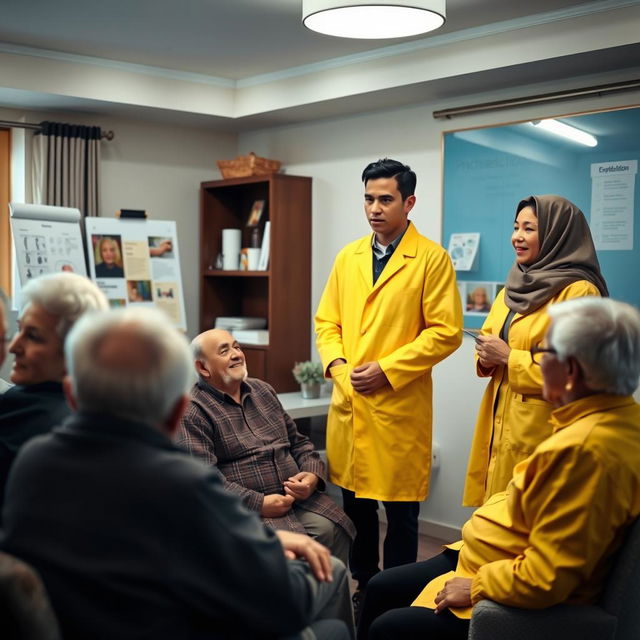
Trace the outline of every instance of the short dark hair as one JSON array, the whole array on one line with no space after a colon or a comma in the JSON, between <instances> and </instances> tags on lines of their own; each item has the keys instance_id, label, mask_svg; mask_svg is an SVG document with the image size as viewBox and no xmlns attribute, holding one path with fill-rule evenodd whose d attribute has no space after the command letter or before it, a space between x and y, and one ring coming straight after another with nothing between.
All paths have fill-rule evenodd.
<instances>
[{"instance_id":1,"label":"short dark hair","mask_svg":"<svg viewBox=\"0 0 640 640\"><path fill-rule=\"evenodd\" d=\"M414 194L417 180L415 172L412 171L409 166L395 160L388 158L384 158L369 164L364 170L362 174L362 180L365 185L370 180L382 178L395 178L397 183L398 189L402 197L403 201Z\"/></svg>"}]
</instances>

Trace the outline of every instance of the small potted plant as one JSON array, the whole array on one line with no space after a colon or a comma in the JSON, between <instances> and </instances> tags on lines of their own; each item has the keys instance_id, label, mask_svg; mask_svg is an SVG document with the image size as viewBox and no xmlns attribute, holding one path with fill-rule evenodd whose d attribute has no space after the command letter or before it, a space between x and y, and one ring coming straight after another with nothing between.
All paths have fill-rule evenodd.
<instances>
[{"instance_id":1,"label":"small potted plant","mask_svg":"<svg viewBox=\"0 0 640 640\"><path fill-rule=\"evenodd\" d=\"M321 385L324 380L324 371L321 363L308 361L296 362L292 372L296 380L301 386L302 397L307 399L312 398L318 398L320 394L320 389Z\"/></svg>"}]
</instances>

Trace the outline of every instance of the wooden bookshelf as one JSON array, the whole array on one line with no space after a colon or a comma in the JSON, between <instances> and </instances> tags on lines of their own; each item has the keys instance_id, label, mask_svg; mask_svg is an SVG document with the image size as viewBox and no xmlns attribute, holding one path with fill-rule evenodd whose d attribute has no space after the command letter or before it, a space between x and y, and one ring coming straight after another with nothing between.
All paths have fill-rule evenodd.
<instances>
[{"instance_id":1,"label":"wooden bookshelf","mask_svg":"<svg viewBox=\"0 0 640 640\"><path fill-rule=\"evenodd\" d=\"M311 242L311 178L282 174L202 182L200 192L200 331L212 328L218 316L257 316L267 318L269 345L243 345L250 375L266 380L280 393L297 390L299 386L290 372L295 362L310 359L311 317L310 296ZM264 199L267 205L259 223L263 234L265 221L270 220L270 259L267 271L225 271L214 268L216 258L221 251L222 228L237 228L243 231L242 247L249 246L252 229L246 225L254 200Z\"/></svg>"}]
</instances>

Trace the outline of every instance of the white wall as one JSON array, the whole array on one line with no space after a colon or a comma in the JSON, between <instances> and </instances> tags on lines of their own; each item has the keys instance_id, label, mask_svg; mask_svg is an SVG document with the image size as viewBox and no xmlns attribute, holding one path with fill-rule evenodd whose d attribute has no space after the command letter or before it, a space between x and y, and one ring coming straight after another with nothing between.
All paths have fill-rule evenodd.
<instances>
[{"instance_id":1,"label":"white wall","mask_svg":"<svg viewBox=\"0 0 640 640\"><path fill-rule=\"evenodd\" d=\"M243 153L252 150L261 155L282 160L288 174L313 176L312 309L316 307L336 252L347 242L369 232L363 211L360 175L367 163L385 155L410 164L418 175L417 204L410 217L422 233L441 242L442 220L442 180L441 140L443 131L492 125L504 122L636 104L640 104L640 92L571 101L539 107L516 109L443 121L435 121L431 113L436 109L534 93L561 90L563 86L548 84L540 87L513 87L509 91L480 96L461 96L455 102L427 104L385 112L240 134L239 151ZM441 447L441 467L433 476L430 497L423 506L422 518L430 522L458 528L467 518L470 510L460 507L468 453L479 400L485 385L474 373L472 340L465 338L462 348L434 369L434 439ZM584 78L583 86L602 84L609 77ZM473 193L469 193L469 206L473 206Z\"/></svg>"},{"instance_id":2,"label":"white wall","mask_svg":"<svg viewBox=\"0 0 640 640\"><path fill-rule=\"evenodd\" d=\"M198 310L199 306L198 268L199 244L199 182L220 178L216 163L216 159L236 157L236 134L226 134L195 128L148 123L143 121L73 113L69 114L0 110L0 118L36 123L47 119L56 121L95 125L115 132L115 140L102 142L100 216L110 217L123 208L146 210L150 218L160 220L176 220L177 226L188 330L189 335L193 336L199 332Z\"/></svg>"}]
</instances>

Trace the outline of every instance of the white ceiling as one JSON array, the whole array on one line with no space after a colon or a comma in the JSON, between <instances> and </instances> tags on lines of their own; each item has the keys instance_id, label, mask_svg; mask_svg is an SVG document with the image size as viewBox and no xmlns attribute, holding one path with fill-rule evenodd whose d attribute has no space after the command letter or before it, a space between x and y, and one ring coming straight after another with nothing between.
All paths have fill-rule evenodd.
<instances>
[{"instance_id":1,"label":"white ceiling","mask_svg":"<svg viewBox=\"0 0 640 640\"><path fill-rule=\"evenodd\" d=\"M446 97L505 86L524 77L529 83L597 71L610 71L640 65L639 48L625 39L619 47L597 46L597 55L584 50L563 58L562 65L544 55L545 51L531 52L526 61L504 59L504 71L497 74L488 69L479 76L476 68L462 84L446 74L431 78L428 92L424 90L425 79L416 77L416 84L401 82L409 90L400 96L393 84L372 83L370 91L330 93L300 102L293 97L264 110L241 109L238 95L226 96L232 106L199 108L158 100L156 105L76 88L51 89L46 82L12 77L10 65L23 59L56 60L59 65L66 64L71 74L79 65L125 69L146 78L172 73L183 82L214 86L232 92L273 81L274 92L282 79L311 74L365 60L384 60L395 56L401 66L403 51L438 49L460 40L509 31L514 41L530 27L570 21L572 15L601 15L603 30L607 28L607 10L640 6L636 1L605 0L582 2L563 0L447 0L447 21L444 28L426 36L400 40L349 40L322 36L301 26L301 0L0 0L0 54L5 54L5 67L0 59L0 105L48 109L72 109L99 112L154 111L154 119L203 119L215 125L233 122L235 128L254 126L389 107L422 97ZM385 62L383 73L393 73Z\"/></svg>"},{"instance_id":2,"label":"white ceiling","mask_svg":"<svg viewBox=\"0 0 640 640\"><path fill-rule=\"evenodd\" d=\"M343 39L320 35L308 30L301 24L302 0L1 0L0 41L14 44L203 74L235 80L370 50L381 46L414 40L419 38L380 41ZM447 0L447 24L431 36L584 4L569 0Z\"/></svg>"}]
</instances>

